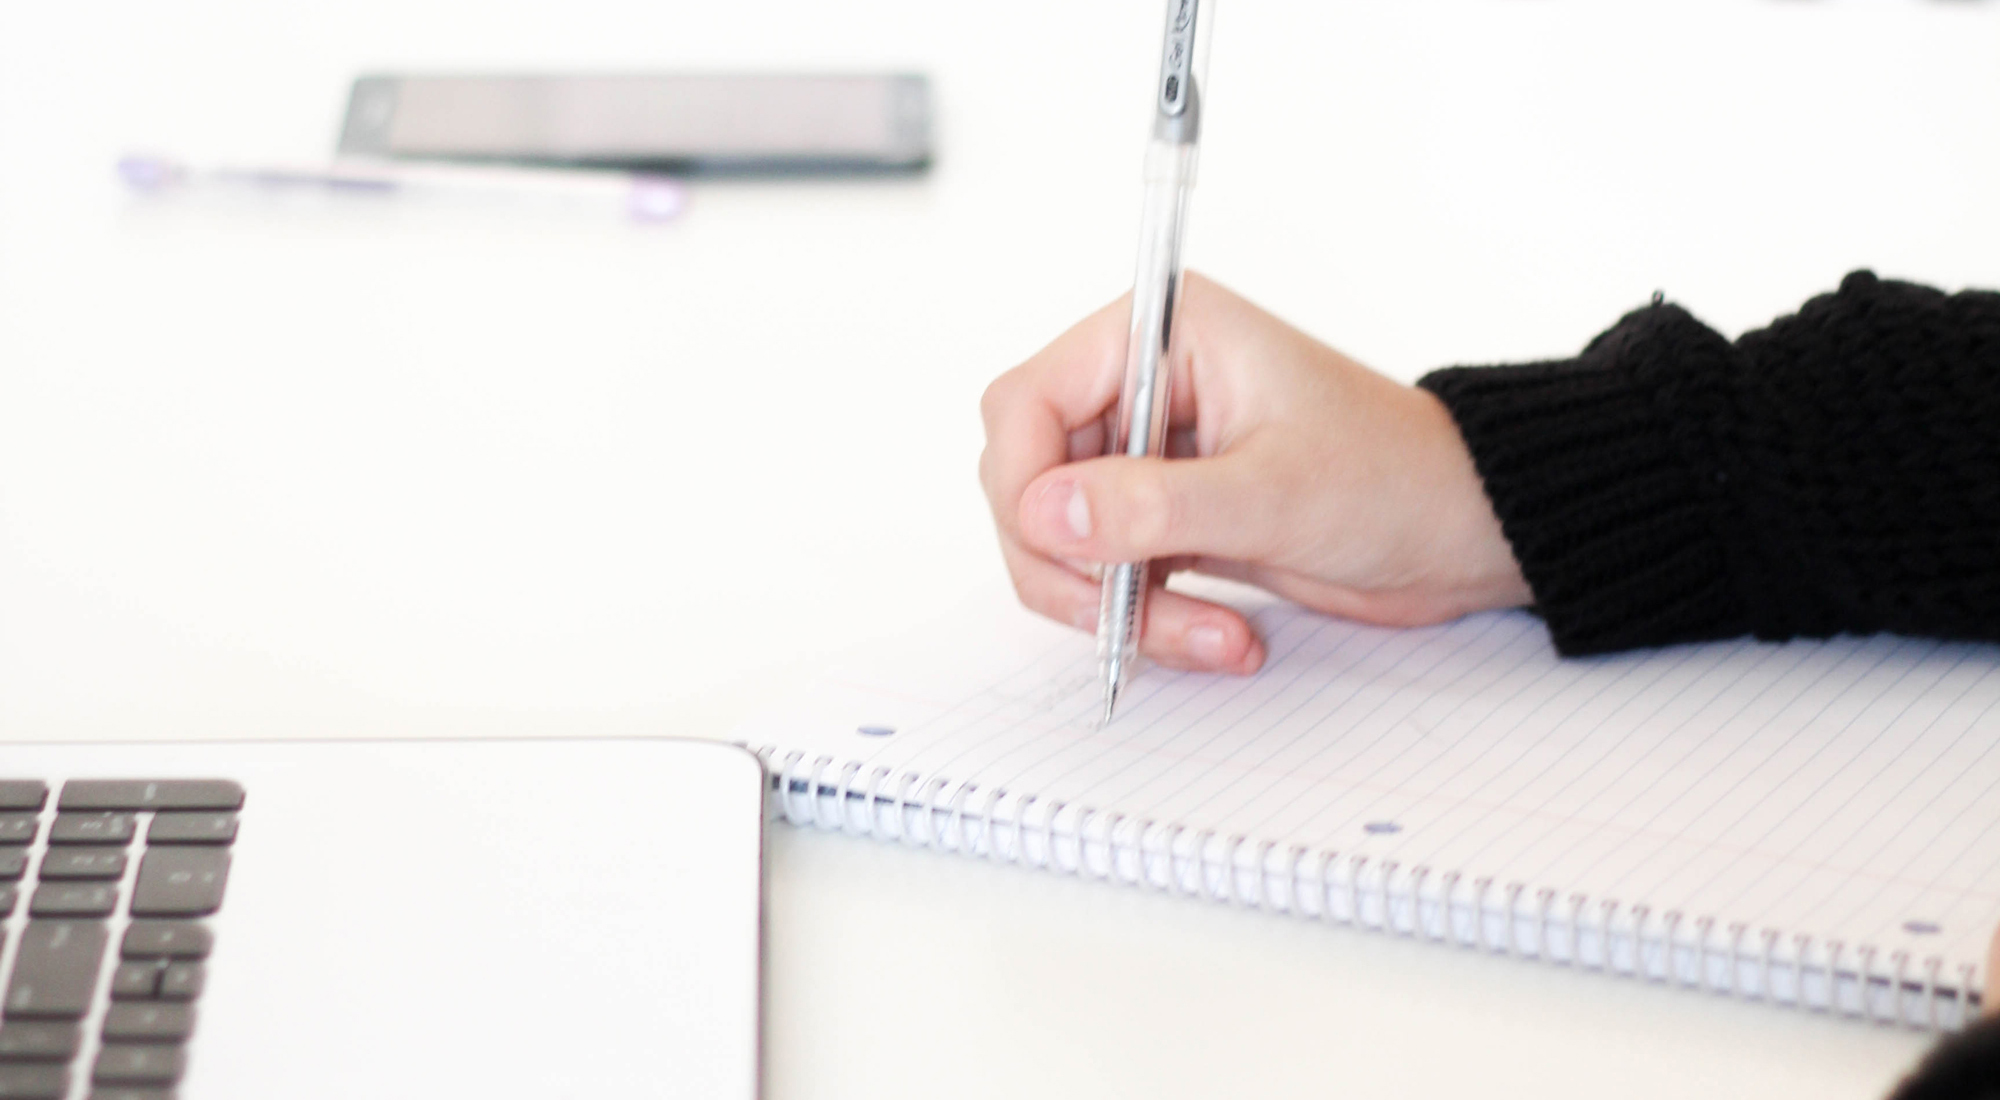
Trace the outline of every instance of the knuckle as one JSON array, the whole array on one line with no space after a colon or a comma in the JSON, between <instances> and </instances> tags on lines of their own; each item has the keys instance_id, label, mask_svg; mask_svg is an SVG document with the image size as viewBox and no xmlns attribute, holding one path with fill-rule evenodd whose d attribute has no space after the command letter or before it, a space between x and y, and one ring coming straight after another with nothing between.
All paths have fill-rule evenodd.
<instances>
[{"instance_id":1,"label":"knuckle","mask_svg":"<svg viewBox=\"0 0 2000 1100\"><path fill-rule=\"evenodd\" d=\"M1005 410L1011 399L1014 372L1010 371L999 376L987 385L982 393L979 404L982 420L989 431Z\"/></svg>"},{"instance_id":2,"label":"knuckle","mask_svg":"<svg viewBox=\"0 0 2000 1100\"><path fill-rule=\"evenodd\" d=\"M1017 577L1015 587L1023 605L1043 616L1061 621L1067 621L1066 602L1055 588L1044 581Z\"/></svg>"},{"instance_id":3,"label":"knuckle","mask_svg":"<svg viewBox=\"0 0 2000 1100\"><path fill-rule=\"evenodd\" d=\"M1015 593L1024 607L1051 620L1084 630L1094 630L1096 611L1095 586L1079 586L1075 577L1060 565L1039 559L1009 555L1009 570Z\"/></svg>"},{"instance_id":4,"label":"knuckle","mask_svg":"<svg viewBox=\"0 0 2000 1100\"><path fill-rule=\"evenodd\" d=\"M1016 570L1011 576L1012 586L1016 595L1022 604L1033 609L1036 604L1036 588Z\"/></svg>"},{"instance_id":5,"label":"knuckle","mask_svg":"<svg viewBox=\"0 0 2000 1100\"><path fill-rule=\"evenodd\" d=\"M1034 608L1040 596L1041 585L1037 583L1030 570L1010 553L1008 567L1011 582L1016 595L1024 605Z\"/></svg>"}]
</instances>

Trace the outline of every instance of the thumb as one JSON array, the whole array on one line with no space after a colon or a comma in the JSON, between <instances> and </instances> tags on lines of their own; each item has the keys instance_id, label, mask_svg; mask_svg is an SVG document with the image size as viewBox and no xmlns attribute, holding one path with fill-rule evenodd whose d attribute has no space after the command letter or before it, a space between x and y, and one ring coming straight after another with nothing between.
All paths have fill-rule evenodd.
<instances>
[{"instance_id":1,"label":"thumb","mask_svg":"<svg viewBox=\"0 0 2000 1100\"><path fill-rule=\"evenodd\" d=\"M1069 464L1047 471L1028 485L1022 497L1020 523L1024 540L1045 554L1087 561L1122 562L1191 555L1258 561L1271 554L1283 509L1274 506L1281 495L1265 482L1256 463L1242 450L1211 457L1188 459L1104 457Z\"/></svg>"}]
</instances>

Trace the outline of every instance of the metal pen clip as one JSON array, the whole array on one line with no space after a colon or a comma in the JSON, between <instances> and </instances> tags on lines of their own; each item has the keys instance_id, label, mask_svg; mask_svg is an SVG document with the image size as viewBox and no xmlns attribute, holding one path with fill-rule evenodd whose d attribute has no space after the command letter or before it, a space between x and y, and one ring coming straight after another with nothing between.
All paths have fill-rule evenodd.
<instances>
[{"instance_id":1,"label":"metal pen clip","mask_svg":"<svg viewBox=\"0 0 2000 1100\"><path fill-rule=\"evenodd\" d=\"M1154 137L1180 144L1193 144L1199 137L1199 92L1195 69L1196 36L1199 14L1199 0L1174 0L1169 9L1163 44Z\"/></svg>"}]
</instances>

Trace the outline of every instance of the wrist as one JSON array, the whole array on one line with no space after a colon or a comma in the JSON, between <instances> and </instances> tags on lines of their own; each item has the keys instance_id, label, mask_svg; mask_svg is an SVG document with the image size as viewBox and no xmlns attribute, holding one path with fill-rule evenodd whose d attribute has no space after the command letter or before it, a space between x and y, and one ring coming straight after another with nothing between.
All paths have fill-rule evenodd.
<instances>
[{"instance_id":1,"label":"wrist","mask_svg":"<svg viewBox=\"0 0 2000 1100\"><path fill-rule=\"evenodd\" d=\"M1425 497L1433 506L1415 512L1421 519L1415 537L1430 544L1431 583L1450 605L1449 616L1531 604L1535 598L1468 446L1449 408L1436 394L1414 386L1408 391L1417 407L1424 438L1428 439Z\"/></svg>"}]
</instances>

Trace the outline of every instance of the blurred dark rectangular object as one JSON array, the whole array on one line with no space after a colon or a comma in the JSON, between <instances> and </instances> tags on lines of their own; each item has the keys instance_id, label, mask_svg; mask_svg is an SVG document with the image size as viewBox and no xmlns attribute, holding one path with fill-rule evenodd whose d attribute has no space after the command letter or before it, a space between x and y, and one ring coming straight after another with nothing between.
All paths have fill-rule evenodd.
<instances>
[{"instance_id":1,"label":"blurred dark rectangular object","mask_svg":"<svg viewBox=\"0 0 2000 1100\"><path fill-rule=\"evenodd\" d=\"M679 174L786 175L909 173L926 169L931 159L931 100L928 78L918 75L657 74L653 75L381 75L360 77L353 84L338 151L339 155L621 169Z\"/></svg>"}]
</instances>

